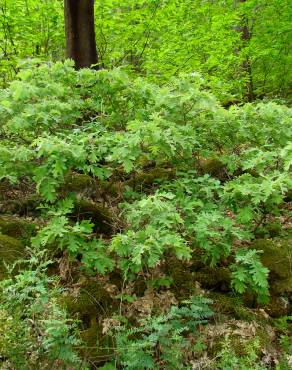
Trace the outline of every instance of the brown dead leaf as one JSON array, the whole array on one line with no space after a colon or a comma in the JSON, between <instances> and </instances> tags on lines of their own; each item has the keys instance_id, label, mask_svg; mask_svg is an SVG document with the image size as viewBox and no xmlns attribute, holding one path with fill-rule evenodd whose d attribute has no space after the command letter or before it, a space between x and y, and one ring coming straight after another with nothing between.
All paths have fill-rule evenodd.
<instances>
[{"instance_id":1,"label":"brown dead leaf","mask_svg":"<svg viewBox=\"0 0 292 370\"><path fill-rule=\"evenodd\" d=\"M110 318L105 318L102 322L102 334L106 334L112 329L120 326L120 322L117 320Z\"/></svg>"},{"instance_id":2,"label":"brown dead leaf","mask_svg":"<svg viewBox=\"0 0 292 370\"><path fill-rule=\"evenodd\" d=\"M67 281L70 276L71 278L70 269L70 264L69 257L67 252L64 252L62 257L60 258L59 263L59 274L61 278L62 281Z\"/></svg>"}]
</instances>

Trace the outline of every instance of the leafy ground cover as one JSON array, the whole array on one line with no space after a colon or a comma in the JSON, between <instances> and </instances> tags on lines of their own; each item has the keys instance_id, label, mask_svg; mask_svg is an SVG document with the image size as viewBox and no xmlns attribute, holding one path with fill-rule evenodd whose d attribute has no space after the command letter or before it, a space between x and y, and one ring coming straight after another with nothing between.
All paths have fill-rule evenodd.
<instances>
[{"instance_id":1,"label":"leafy ground cover","mask_svg":"<svg viewBox=\"0 0 292 370\"><path fill-rule=\"evenodd\" d=\"M1 137L0 152L1 203L0 226L0 252L4 262L1 266L0 354L3 368L29 369L33 368L174 369L289 369L291 365L291 285L292 279L290 234L291 216L292 111L289 107L272 102L258 102L223 108L197 74L183 74L158 86L142 78L132 78L122 69L96 71L87 69L75 71L71 62L57 63L24 66L16 80L0 92Z\"/></svg>"}]
</instances>

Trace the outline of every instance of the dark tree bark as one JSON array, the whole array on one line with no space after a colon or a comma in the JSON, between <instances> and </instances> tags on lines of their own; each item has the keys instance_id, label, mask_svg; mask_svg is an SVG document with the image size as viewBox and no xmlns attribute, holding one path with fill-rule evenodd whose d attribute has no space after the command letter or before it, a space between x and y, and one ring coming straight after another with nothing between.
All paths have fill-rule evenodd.
<instances>
[{"instance_id":1,"label":"dark tree bark","mask_svg":"<svg viewBox=\"0 0 292 370\"><path fill-rule=\"evenodd\" d=\"M94 23L94 0L64 0L65 18L66 48L66 54L67 58L73 59L77 69L89 67L98 62L96 46Z\"/></svg>"},{"instance_id":2,"label":"dark tree bark","mask_svg":"<svg viewBox=\"0 0 292 370\"><path fill-rule=\"evenodd\" d=\"M247 90L246 95L247 101L251 102L255 99L254 92L253 79L252 72L252 68L250 60L248 56L246 56L242 66L248 78L248 80L246 86ZM249 43L252 36L251 32L248 25L248 20L247 18L244 14L242 17L242 24L240 28L241 36L242 41L245 45ZM247 1L245 0L239 0L240 3L244 3Z\"/></svg>"}]
</instances>

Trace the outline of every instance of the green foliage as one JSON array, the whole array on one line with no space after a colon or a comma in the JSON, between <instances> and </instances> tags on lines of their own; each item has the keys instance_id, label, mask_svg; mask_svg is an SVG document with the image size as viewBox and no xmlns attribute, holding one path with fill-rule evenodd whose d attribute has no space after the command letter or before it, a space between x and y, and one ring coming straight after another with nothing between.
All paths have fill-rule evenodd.
<instances>
[{"instance_id":1,"label":"green foliage","mask_svg":"<svg viewBox=\"0 0 292 370\"><path fill-rule=\"evenodd\" d=\"M219 360L217 364L216 363L216 368L224 370L231 370L235 368L242 370L248 370L252 369L259 370L266 370L267 368L260 364L258 353L260 348L260 344L257 338L246 345L244 349L246 353L245 355L239 356L235 353L234 349L232 346L231 338L226 337L224 345L219 355Z\"/></svg>"},{"instance_id":2,"label":"green foliage","mask_svg":"<svg viewBox=\"0 0 292 370\"><path fill-rule=\"evenodd\" d=\"M259 260L253 265L235 255L235 243L253 238L253 233L269 213L279 215L280 207L291 183L290 169L291 109L273 103L248 105L225 111L212 95L202 90L201 83L195 75L172 79L167 86L159 87L140 79L133 80L121 70L106 71L74 70L70 61L23 70L15 83L9 89L0 91L2 116L1 129L3 137L0 147L1 153L1 177L15 183L27 176L50 212L45 213L46 224L33 240L34 247L54 246L68 251L71 257L81 256L83 267L88 271L105 273L114 269L115 259L126 277L156 266L170 254L187 261L198 247L201 251L203 260L214 266L233 255L240 271L258 270L243 288L236 290L242 292L248 287L256 293L266 295L266 276ZM73 197L59 203L61 190L68 175L75 171L91 176L92 181L116 178L116 167L126 176L135 178L137 171L141 172L147 163L160 167L172 168L177 178L160 183L160 189L145 195L135 195L135 201L124 202L121 216L126 226L108 242L96 239L91 222L85 220L72 222L70 216L73 211ZM219 158L223 175L218 179L202 173L205 158ZM233 275L236 279L236 269L233 265ZM262 276L259 282L257 274Z\"/></svg>"},{"instance_id":3,"label":"green foliage","mask_svg":"<svg viewBox=\"0 0 292 370\"><path fill-rule=\"evenodd\" d=\"M168 193L158 193L154 195L136 202L128 206L126 219L130 227L126 234L121 234L114 237L109 248L121 257L120 263L121 267L126 275L128 271L137 273L144 267L155 267L162 258L162 255L170 251L180 259L189 259L191 255L191 251L185 240L179 233L180 228L182 227L183 221L176 209L168 200L172 199L172 195Z\"/></svg>"},{"instance_id":4,"label":"green foliage","mask_svg":"<svg viewBox=\"0 0 292 370\"><path fill-rule=\"evenodd\" d=\"M195 231L196 235L195 239L199 246L206 251L206 257L210 257L211 261L211 266L219 262L220 258L229 256L230 255L232 243L235 237L240 240L244 237L240 229L234 227L231 219L226 217L217 211L213 211L208 213L202 212L194 226Z\"/></svg>"},{"instance_id":5,"label":"green foliage","mask_svg":"<svg viewBox=\"0 0 292 370\"><path fill-rule=\"evenodd\" d=\"M64 25L62 2L57 0L49 1L19 0L15 1L11 0L4 0L1 5L0 12L0 37L1 41L0 58L0 67L1 75L0 84L4 85L13 78L19 69L19 62L25 58L38 58L39 60L63 57L64 53L64 33L63 29Z\"/></svg>"},{"instance_id":6,"label":"green foliage","mask_svg":"<svg viewBox=\"0 0 292 370\"><path fill-rule=\"evenodd\" d=\"M153 298L160 291L162 300L171 297L173 286L180 282L191 287L189 291L203 291L195 279L218 270L213 280L224 270L228 277L221 288L235 295L256 296L259 303L264 304L269 300L268 274L281 276L281 290L276 281L271 281L271 295L280 290L284 303L289 284L290 265L285 272L276 261L276 244L248 246L263 232L274 237L270 225L277 225L277 235L287 235L286 225L290 216L286 203L291 188L292 140L292 109L282 104L291 100L291 8L289 0L209 1L174 0L109 0L95 1L96 39L101 70L75 70L72 61L60 62L64 55L64 29L63 0L3 0L0 6L0 134L0 206L21 220L24 215L31 216L38 232L31 239L23 238L23 245L14 239L21 230L8 231L2 227L0 250L4 265L20 253L30 253L32 258L10 265L10 278L0 281L0 367L18 369L48 368L85 369L87 362L98 368L110 359L103 369L189 369L197 367L223 369L266 369L260 357L260 343L255 336L239 354L232 337L227 336L222 349L208 364L210 330L204 331L203 326L212 315L209 299L193 296L160 315L153 301L155 315L136 320L132 313L148 307L146 287L153 289ZM291 362L289 337L290 315L277 320L279 356L273 360L277 370L290 369ZM63 306L63 284L74 312L80 311L79 321L69 317ZM75 175L87 180L76 187L67 184ZM90 348L84 349L79 337L90 338ZM84 203L96 208L95 216L85 210ZM180 298L182 286L177 286L173 304ZM107 317L116 314L120 316L120 326ZM34 198L33 209L29 213L25 203ZM102 345L104 333L109 333L106 348ZM163 271L178 263L174 271ZM53 275L59 269L62 280ZM93 288L86 290L87 278Z\"/></svg>"},{"instance_id":7,"label":"green foliage","mask_svg":"<svg viewBox=\"0 0 292 370\"><path fill-rule=\"evenodd\" d=\"M251 250L239 249L236 253L235 258L236 264L232 265L231 268L233 270L232 277L233 277L232 284L235 290L240 293L244 293L246 291L251 291L255 292L260 302L265 303L268 301L269 292L268 291L268 284L267 279L269 271L266 267L263 266L259 258L257 250Z\"/></svg>"},{"instance_id":8,"label":"green foliage","mask_svg":"<svg viewBox=\"0 0 292 370\"><path fill-rule=\"evenodd\" d=\"M48 354L48 357L52 360L59 359L66 364L72 363L74 364L78 364L80 360L74 350L74 346L80 345L81 341L77 338L76 334L78 335L76 323L72 322L68 319L65 311L58 306L57 302L53 300L48 306L49 313L45 319L42 322L45 331L42 345Z\"/></svg>"},{"instance_id":9,"label":"green foliage","mask_svg":"<svg viewBox=\"0 0 292 370\"><path fill-rule=\"evenodd\" d=\"M17 369L21 368L26 369L43 363L45 367L49 359L51 366L55 363L66 365L70 364L75 365L79 364L80 360L75 352L74 346L81 344L76 332L76 323L69 319L65 311L59 307L57 298L60 293L60 288L57 287L57 281L47 276L46 270L51 261L45 261L45 254L42 252L31 256L30 260L21 262L26 264L27 268L22 270L12 278L1 281L0 302L1 311L0 318L0 353L6 365Z\"/></svg>"},{"instance_id":10,"label":"green foliage","mask_svg":"<svg viewBox=\"0 0 292 370\"><path fill-rule=\"evenodd\" d=\"M3 183L10 183L17 188L25 180L36 200L41 216L41 226L31 241L31 248L39 254L48 249L52 256L58 251L64 251L70 260L90 275L107 274L113 271L123 274L124 282L152 273L158 268L167 264L168 258L190 262L195 255L203 264L224 266L232 272L231 288L238 294L253 293L260 303L268 300L268 270L262 265L259 252L242 247L254 237L258 227L264 227L267 217L278 217L284 214L283 202L291 185L291 109L274 103L249 104L229 110L223 109L212 95L202 89L202 84L195 75L171 79L167 85L160 87L143 79L133 79L120 69L110 71L74 70L71 62L43 64L36 68L26 67L9 89L0 91L1 137L0 175ZM1 312L8 335L4 347L10 361L23 364L27 363L24 341L18 340L17 327L26 322L19 335L32 345L36 358L49 358L49 361L78 362L74 349L78 339L74 334L76 327L56 302L52 281L42 271L32 268L3 283L10 306L5 303ZM146 320L142 327L121 329L116 338L120 362L129 368L146 367L157 368L159 361L170 368L188 367L181 349L187 345L186 335L194 331L191 318L199 319L192 310L198 312L196 304L190 303L165 315ZM79 216L76 204L92 201L82 197L91 196L85 189L66 189L66 180L75 173L88 178L94 195L102 184L117 184L118 200L106 197L107 206L111 206L115 213L116 224L106 237L96 231L97 218L89 220ZM148 169L158 170L155 182L139 185L140 192L135 191L135 180ZM35 350L37 334L30 324L31 315L36 316L43 333L41 345ZM153 276L153 288L165 289L170 283ZM133 304L134 294L122 293L124 304ZM15 309L17 321L12 325L8 319L11 315L10 309ZM161 169L172 172L172 177L160 177ZM212 171L208 166L209 161L220 169ZM122 353L124 343L132 349ZM101 190L106 193L106 185Z\"/></svg>"},{"instance_id":11,"label":"green foliage","mask_svg":"<svg viewBox=\"0 0 292 370\"><path fill-rule=\"evenodd\" d=\"M289 323L292 322L292 316L282 316L281 318L275 319L274 324L276 328L285 334L288 334L289 330Z\"/></svg>"},{"instance_id":12,"label":"green foliage","mask_svg":"<svg viewBox=\"0 0 292 370\"><path fill-rule=\"evenodd\" d=\"M172 306L169 312L163 315L153 317L149 317L140 323L140 327L134 328L129 328L122 326L117 328L115 335L118 359L125 369L140 369L144 368L151 369L158 369L162 366L166 369L184 369L189 368L184 355L188 350L191 345L187 339L187 334L190 333L196 337L196 330L198 325L207 323L207 319L213 315L213 311L209 308L210 300L202 297L193 297L188 301L183 302L182 307Z\"/></svg>"},{"instance_id":13,"label":"green foliage","mask_svg":"<svg viewBox=\"0 0 292 370\"><path fill-rule=\"evenodd\" d=\"M108 271L111 271L113 267L113 263L109 256L103 243L92 236L93 228L94 225L88 220L83 220L74 224L72 224L66 214L71 212L73 205L73 199L67 198L58 203L55 208L49 208L48 213L49 220L46 226L42 228L36 236L32 238L32 246L37 249L47 247L57 247L63 250L68 251L70 256L75 257L78 255L82 255L82 261L86 270L93 273L97 271L104 274Z\"/></svg>"}]
</instances>

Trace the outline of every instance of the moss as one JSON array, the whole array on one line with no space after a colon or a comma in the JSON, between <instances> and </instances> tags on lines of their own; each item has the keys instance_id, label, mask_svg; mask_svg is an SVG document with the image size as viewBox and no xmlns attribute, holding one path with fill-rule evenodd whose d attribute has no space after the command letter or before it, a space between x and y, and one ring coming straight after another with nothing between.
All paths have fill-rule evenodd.
<instances>
[{"instance_id":1,"label":"moss","mask_svg":"<svg viewBox=\"0 0 292 370\"><path fill-rule=\"evenodd\" d=\"M262 350L270 346L270 338L265 330L257 329L255 335L251 338L246 340L241 337L237 335L231 335L230 338L230 342L233 350L236 356L240 357L244 356L245 357L249 357L251 353L249 352L253 351L255 355L260 356L262 352Z\"/></svg>"},{"instance_id":2,"label":"moss","mask_svg":"<svg viewBox=\"0 0 292 370\"><path fill-rule=\"evenodd\" d=\"M288 299L283 297L272 296L269 302L265 308L265 309L269 314L272 317L277 318L291 314L291 306Z\"/></svg>"},{"instance_id":3,"label":"moss","mask_svg":"<svg viewBox=\"0 0 292 370\"><path fill-rule=\"evenodd\" d=\"M223 267L210 267L206 266L195 273L195 279L204 287L208 288L212 288L216 287L222 289L222 290L226 290L229 288L231 279L230 271L227 268Z\"/></svg>"},{"instance_id":4,"label":"moss","mask_svg":"<svg viewBox=\"0 0 292 370\"><path fill-rule=\"evenodd\" d=\"M35 233L36 231L36 226L34 223L14 217L6 215L7 216L1 216L0 219L0 232L4 234L24 241L28 241Z\"/></svg>"},{"instance_id":5,"label":"moss","mask_svg":"<svg viewBox=\"0 0 292 370\"><path fill-rule=\"evenodd\" d=\"M285 202L291 202L292 200L292 189L289 189L285 195L285 200L284 198Z\"/></svg>"},{"instance_id":6,"label":"moss","mask_svg":"<svg viewBox=\"0 0 292 370\"><path fill-rule=\"evenodd\" d=\"M275 223L270 223L266 225L266 228L269 233L270 237L272 237L272 238L280 236L283 231L281 223L273 222Z\"/></svg>"},{"instance_id":7,"label":"moss","mask_svg":"<svg viewBox=\"0 0 292 370\"><path fill-rule=\"evenodd\" d=\"M195 294L197 291L198 282L204 288L216 288L224 291L229 290L231 277L230 272L226 267L216 267L212 268L207 266L201 267L202 265L200 261L195 259L193 265L189 265L187 266L180 261L174 258L168 258L164 270L166 275L172 278L175 291L176 299L187 298L191 294Z\"/></svg>"},{"instance_id":8,"label":"moss","mask_svg":"<svg viewBox=\"0 0 292 370\"><path fill-rule=\"evenodd\" d=\"M66 177L65 179L65 183L63 189L67 192L75 192L79 193L80 192L85 192L87 188L88 189L92 190L95 186L95 182L93 178L88 175L84 174L73 173L69 173Z\"/></svg>"},{"instance_id":9,"label":"moss","mask_svg":"<svg viewBox=\"0 0 292 370\"><path fill-rule=\"evenodd\" d=\"M6 184L5 180L0 180L0 200L4 200L5 198L4 199L4 194L6 193L9 188L8 184Z\"/></svg>"},{"instance_id":10,"label":"moss","mask_svg":"<svg viewBox=\"0 0 292 370\"><path fill-rule=\"evenodd\" d=\"M191 271L196 272L201 269L205 267L205 263L203 261L203 251L200 249L196 249L196 253L193 253L191 259Z\"/></svg>"},{"instance_id":11,"label":"moss","mask_svg":"<svg viewBox=\"0 0 292 370\"><path fill-rule=\"evenodd\" d=\"M113 357L114 353L114 346L111 339L107 336L102 333L102 329L98 323L97 319L93 318L90 323L89 327L85 330L81 331L80 334L82 340L84 344L83 348L80 350L82 357L90 361L91 364L94 364L95 368L97 368L105 362Z\"/></svg>"},{"instance_id":12,"label":"moss","mask_svg":"<svg viewBox=\"0 0 292 370\"><path fill-rule=\"evenodd\" d=\"M102 334L102 330L99 319L103 316L111 316L112 312L115 307L113 305L113 301L109 294L99 282L93 279L85 281L77 294L63 296L60 303L64 306L71 316L77 316L80 321L80 335L85 345L80 349L81 356L88 358L92 363L99 364L111 354L107 347L113 347L112 342L110 346L107 337Z\"/></svg>"},{"instance_id":13,"label":"moss","mask_svg":"<svg viewBox=\"0 0 292 370\"><path fill-rule=\"evenodd\" d=\"M62 302L70 314L74 315L78 314L79 318L85 322L99 315L110 308L112 303L112 300L109 294L98 281L90 280L82 284L83 285L76 296L67 295L62 298Z\"/></svg>"},{"instance_id":14,"label":"moss","mask_svg":"<svg viewBox=\"0 0 292 370\"><path fill-rule=\"evenodd\" d=\"M40 196L36 194L32 194L21 200L15 200L14 202L14 206L12 210L13 214L18 214L21 216L34 216L32 217L40 216L41 212L38 208L41 202L42 201Z\"/></svg>"},{"instance_id":15,"label":"moss","mask_svg":"<svg viewBox=\"0 0 292 370\"><path fill-rule=\"evenodd\" d=\"M172 169L159 168L155 168L144 172L136 173L135 176L125 182L124 185L130 186L131 187L135 190L146 188L153 185L156 180L170 180L174 178L175 178L175 171Z\"/></svg>"},{"instance_id":16,"label":"moss","mask_svg":"<svg viewBox=\"0 0 292 370\"><path fill-rule=\"evenodd\" d=\"M67 175L65 179L65 183L61 189L61 193L66 193L70 192L81 193L90 197L95 197L98 195L102 197L106 194L112 196L116 196L120 193L119 184L113 183L109 181L105 180L101 180L97 179L85 174L71 173Z\"/></svg>"},{"instance_id":17,"label":"moss","mask_svg":"<svg viewBox=\"0 0 292 370\"><path fill-rule=\"evenodd\" d=\"M101 192L110 196L115 197L119 196L123 191L123 189L121 183L117 182L117 183L111 181L103 180L99 180L98 185Z\"/></svg>"},{"instance_id":18,"label":"moss","mask_svg":"<svg viewBox=\"0 0 292 370\"><path fill-rule=\"evenodd\" d=\"M244 306L242 300L238 297L230 296L226 294L211 292L209 297L214 301L212 306L215 312L220 315L229 315L236 319L241 320L251 321L256 319L256 316L252 310Z\"/></svg>"},{"instance_id":19,"label":"moss","mask_svg":"<svg viewBox=\"0 0 292 370\"><path fill-rule=\"evenodd\" d=\"M106 208L101 205L85 199L77 199L75 202L73 215L72 218L76 220L89 219L95 224L94 231L106 234L110 234L112 230L113 219L113 215L111 214L110 210Z\"/></svg>"},{"instance_id":20,"label":"moss","mask_svg":"<svg viewBox=\"0 0 292 370\"><path fill-rule=\"evenodd\" d=\"M83 357L89 358L92 360L97 354L98 343L100 328L98 327L96 317L92 317L90 321L89 327L86 329L81 331L80 334L82 340L84 344L84 345L81 351Z\"/></svg>"},{"instance_id":21,"label":"moss","mask_svg":"<svg viewBox=\"0 0 292 370\"><path fill-rule=\"evenodd\" d=\"M276 222L272 223L269 223L263 226L257 228L255 235L258 238L273 238L281 236L282 233L283 235L283 229L281 224Z\"/></svg>"},{"instance_id":22,"label":"moss","mask_svg":"<svg viewBox=\"0 0 292 370\"><path fill-rule=\"evenodd\" d=\"M292 248L290 239L284 238L278 238L276 239L260 239L252 243L251 248L257 249L262 251L261 258L263 264L270 270L269 279L271 296L269 304L265 307L271 316L276 317L289 314L292 312L292 307L288 300L292 298Z\"/></svg>"},{"instance_id":23,"label":"moss","mask_svg":"<svg viewBox=\"0 0 292 370\"><path fill-rule=\"evenodd\" d=\"M2 279L6 276L6 271L5 264L11 264L16 261L16 260L24 257L24 247L22 243L18 240L7 235L0 234L0 279Z\"/></svg>"},{"instance_id":24,"label":"moss","mask_svg":"<svg viewBox=\"0 0 292 370\"><path fill-rule=\"evenodd\" d=\"M165 266L165 271L166 275L172 278L173 283L172 283L175 295L178 300L187 298L190 294L194 294L196 291L196 281L194 277L194 273L190 272L190 270L186 268L182 262L174 258L169 258Z\"/></svg>"},{"instance_id":25,"label":"moss","mask_svg":"<svg viewBox=\"0 0 292 370\"><path fill-rule=\"evenodd\" d=\"M201 159L199 162L198 166L203 174L208 174L211 176L223 181L226 179L226 174L227 170L226 169L226 165L216 158L213 158L209 159Z\"/></svg>"},{"instance_id":26,"label":"moss","mask_svg":"<svg viewBox=\"0 0 292 370\"><path fill-rule=\"evenodd\" d=\"M280 295L285 295L285 293L288 293L291 297L292 291L292 276L288 277L290 278L276 280L272 282L271 283L271 290L274 292L279 294Z\"/></svg>"},{"instance_id":27,"label":"moss","mask_svg":"<svg viewBox=\"0 0 292 370\"><path fill-rule=\"evenodd\" d=\"M235 356L239 359L243 356L247 359L251 354L252 351L257 357L261 355L263 350L268 350L271 346L271 342L275 336L269 323L258 322L255 320L252 321L238 320L231 319L222 323L217 323L212 327L207 328L207 334L212 338L207 338L210 344L208 347L208 354L213 357L222 357L222 349L225 354L231 355L230 360Z\"/></svg>"},{"instance_id":28,"label":"moss","mask_svg":"<svg viewBox=\"0 0 292 370\"><path fill-rule=\"evenodd\" d=\"M292 277L292 251L291 240L287 239L276 239L272 240L268 239L261 239L257 240L251 244L251 248L263 251L261 255L261 259L263 264L270 270L271 274L271 278L276 280L281 279L287 279Z\"/></svg>"}]
</instances>

